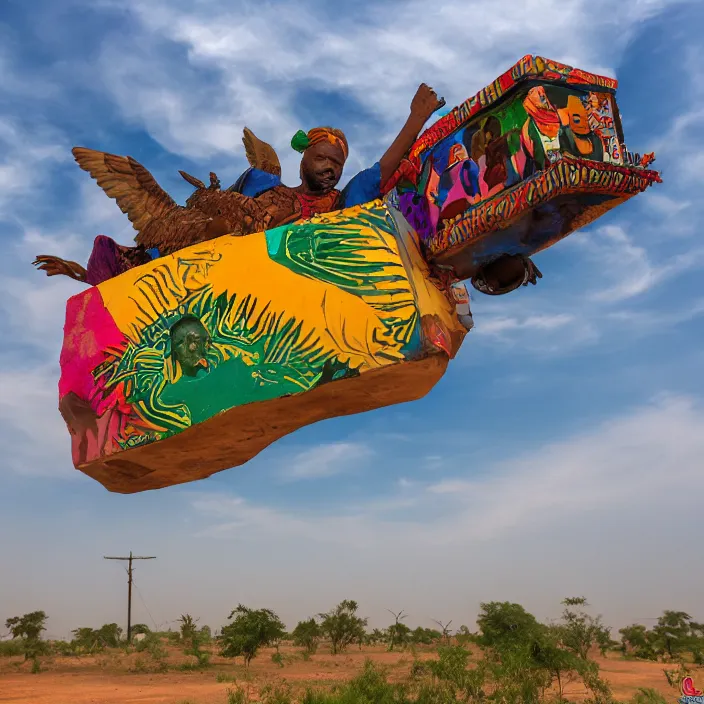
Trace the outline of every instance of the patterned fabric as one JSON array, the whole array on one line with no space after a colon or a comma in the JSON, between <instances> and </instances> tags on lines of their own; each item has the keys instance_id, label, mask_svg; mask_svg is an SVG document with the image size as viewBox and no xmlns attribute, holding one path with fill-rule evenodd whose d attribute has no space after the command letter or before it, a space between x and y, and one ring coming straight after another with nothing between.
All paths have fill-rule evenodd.
<instances>
[{"instance_id":1,"label":"patterned fabric","mask_svg":"<svg viewBox=\"0 0 704 704\"><path fill-rule=\"evenodd\" d=\"M306 219L315 214L356 206L381 198L381 170L378 161L371 168L363 170L354 176L341 192L335 191L322 196L307 196L288 188L296 196L301 207L300 219ZM275 188L288 189L282 183L280 177L250 167L239 179L233 188L237 188L238 192L251 197L259 197ZM282 220L278 223L272 221L271 228L288 220Z\"/></svg>"},{"instance_id":2,"label":"patterned fabric","mask_svg":"<svg viewBox=\"0 0 704 704\"><path fill-rule=\"evenodd\" d=\"M301 207L300 219L308 219L315 215L333 211L338 209L338 201L340 194L336 189L326 194L318 196L308 195L299 192L295 192Z\"/></svg>"},{"instance_id":3,"label":"patterned fabric","mask_svg":"<svg viewBox=\"0 0 704 704\"><path fill-rule=\"evenodd\" d=\"M335 128L327 127L318 127L310 130L306 133L300 130L295 134L291 141L291 145L293 149L301 153L307 149L320 143L327 142L339 146L346 160L349 152L347 140L343 132Z\"/></svg>"},{"instance_id":4,"label":"patterned fabric","mask_svg":"<svg viewBox=\"0 0 704 704\"><path fill-rule=\"evenodd\" d=\"M142 247L126 247L118 245L113 239L102 235L95 237L93 248L86 269L86 283L94 286L123 273L134 267L147 262L154 258L153 253L145 251Z\"/></svg>"}]
</instances>

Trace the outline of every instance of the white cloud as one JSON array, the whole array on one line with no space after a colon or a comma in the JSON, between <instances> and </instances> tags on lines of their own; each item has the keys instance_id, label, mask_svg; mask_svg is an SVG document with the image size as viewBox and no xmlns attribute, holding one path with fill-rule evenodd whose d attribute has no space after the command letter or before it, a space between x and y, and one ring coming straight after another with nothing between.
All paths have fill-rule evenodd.
<instances>
[{"instance_id":1,"label":"white cloud","mask_svg":"<svg viewBox=\"0 0 704 704\"><path fill-rule=\"evenodd\" d=\"M9 212L16 216L17 198L29 195L35 199L41 198L41 187L45 185L49 179L53 166L68 159L67 153L56 130L46 126L30 128L26 124L22 124L19 116L8 117L0 113L0 220L6 219Z\"/></svg>"},{"instance_id":2,"label":"white cloud","mask_svg":"<svg viewBox=\"0 0 704 704\"><path fill-rule=\"evenodd\" d=\"M303 451L294 456L282 471L282 477L291 480L300 480L330 477L352 470L360 464L370 459L373 454L372 449L363 443L349 442L337 442L317 446Z\"/></svg>"},{"instance_id":3,"label":"white cloud","mask_svg":"<svg viewBox=\"0 0 704 704\"><path fill-rule=\"evenodd\" d=\"M563 313L554 315L530 315L521 320L516 317L495 317L487 318L477 329L477 335L492 335L496 336L508 331L512 331L522 329L545 330L552 330L566 326L574 321L574 316Z\"/></svg>"},{"instance_id":4,"label":"white cloud","mask_svg":"<svg viewBox=\"0 0 704 704\"><path fill-rule=\"evenodd\" d=\"M80 475L71 464L71 448L70 435L58 410L58 364L29 369L14 368L0 372L0 444L3 449L3 468L25 476L77 479Z\"/></svg>"},{"instance_id":5,"label":"white cloud","mask_svg":"<svg viewBox=\"0 0 704 704\"><path fill-rule=\"evenodd\" d=\"M430 483L402 483L397 494L376 498L368 505L352 509L343 501L326 507L325 512L282 510L252 504L239 497L232 499L219 495L195 500L192 505L211 524L204 534L225 537L244 530L250 537L253 531L278 538L293 537L316 542L334 542L377 549L464 545L518 534L527 527L557 526L580 514L598 511L612 515L680 501L694 503L704 490L701 459L704 454L704 410L688 398L664 395L654 399L651 404L605 421L578 434L525 452L519 452L491 466L462 471L461 457L450 458L446 466L458 467L453 476ZM398 520L379 517L378 507L396 511ZM686 485L687 497L681 494Z\"/></svg>"},{"instance_id":6,"label":"white cloud","mask_svg":"<svg viewBox=\"0 0 704 704\"><path fill-rule=\"evenodd\" d=\"M576 239L588 253L606 281L602 281L599 289L590 293L593 300L614 303L638 296L648 291L681 273L704 266L704 249L700 248L691 249L683 253L662 258L657 263L652 261L647 248L634 242L633 236L629 235L622 226L608 225L583 234L580 238Z\"/></svg>"},{"instance_id":7,"label":"white cloud","mask_svg":"<svg viewBox=\"0 0 704 704\"><path fill-rule=\"evenodd\" d=\"M293 115L307 106L296 105L302 88L342 91L379 119L380 125L340 125L351 130L353 164L360 150L367 160L389 142L405 118L413 91L422 80L431 83L455 105L488 83L526 53L539 53L590 70L609 73L640 22L677 3L660 0L617 4L579 0L566 5L555 0L543 0L517 4L511 0L496 2L488 13L483 3L445 0L429 10L424 1L382 3L370 11L332 18L320 13L313 3L257 5L256 10L241 6L233 7L214 2L190 3L132 0L126 3L139 23L131 39L106 42L101 64L105 86L127 119L143 124L157 141L172 151L198 158L239 151L242 125L247 124L288 155L285 172L294 176L295 158L289 154L288 139L299 126ZM163 40L185 48L187 59L176 72L158 51ZM546 31L545 18L550 18L550 32ZM209 82L203 80L203 71L208 71Z\"/></svg>"},{"instance_id":8,"label":"white cloud","mask_svg":"<svg viewBox=\"0 0 704 704\"><path fill-rule=\"evenodd\" d=\"M492 469L487 479L453 479L430 486L429 492L450 495L460 510L454 521L461 523L464 538L489 538L502 532L545 521L560 522L577 513L598 510L616 511L627 508L631 502L643 506L677 497L683 485L696 492L704 489L700 458L704 448L704 412L686 398L664 397L649 407L641 408L630 415L608 420L601 425L580 435L550 444L531 453L513 458Z\"/></svg>"}]
</instances>

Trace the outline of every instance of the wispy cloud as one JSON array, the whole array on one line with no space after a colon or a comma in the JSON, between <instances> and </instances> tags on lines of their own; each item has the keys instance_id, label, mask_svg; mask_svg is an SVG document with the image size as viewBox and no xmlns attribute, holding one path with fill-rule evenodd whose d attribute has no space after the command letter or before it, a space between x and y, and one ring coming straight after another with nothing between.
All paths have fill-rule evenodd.
<instances>
[{"instance_id":1,"label":"wispy cloud","mask_svg":"<svg viewBox=\"0 0 704 704\"><path fill-rule=\"evenodd\" d=\"M633 236L627 233L623 226L616 225L608 225L589 232L575 239L591 257L595 266L600 269L605 280L599 289L591 292L590 297L595 301L615 303L636 297L687 271L704 267L704 248L694 248L682 253L671 255L657 262L652 261L647 248L635 242Z\"/></svg>"},{"instance_id":2,"label":"wispy cloud","mask_svg":"<svg viewBox=\"0 0 704 704\"><path fill-rule=\"evenodd\" d=\"M283 478L290 481L326 478L350 471L368 461L374 455L373 451L368 445L357 442L336 442L316 446L298 453L285 465L281 472Z\"/></svg>"},{"instance_id":3,"label":"wispy cloud","mask_svg":"<svg viewBox=\"0 0 704 704\"><path fill-rule=\"evenodd\" d=\"M18 197L31 196L37 199L49 180L54 166L59 163L67 161L70 157L58 131L46 125L35 126L31 128L21 122L18 116L4 116L0 112L0 221L5 220L10 213L16 215Z\"/></svg>"},{"instance_id":4,"label":"wispy cloud","mask_svg":"<svg viewBox=\"0 0 704 704\"><path fill-rule=\"evenodd\" d=\"M58 370L54 365L22 369L14 363L11 368L0 373L0 445L3 449L3 468L24 476L66 479L77 479L82 475L73 468L70 458L70 435L58 411Z\"/></svg>"},{"instance_id":5,"label":"wispy cloud","mask_svg":"<svg viewBox=\"0 0 704 704\"><path fill-rule=\"evenodd\" d=\"M445 0L429 11L425 1L389 2L376 5L373 12L340 10L334 18L308 2L231 7L218 4L130 0L126 4L136 21L131 38L106 41L100 66L105 87L127 119L145 125L153 137L168 149L197 158L239 151L241 124L250 123L278 148L285 148L300 116L310 113L305 103L311 91L343 92L376 121L369 129L358 121L344 126L353 132L353 164L360 150L367 159L386 143L403 121L415 87L423 80L435 85L451 103L457 103L496 77L497 66L507 68L524 53L538 52L585 68L609 73L640 22L677 3L657 0L620 4L582 0L566 5L555 0L542 0L539 8L502 0L487 13L482 3ZM185 48L187 60L175 74L161 43ZM546 33L544 21L550 17L550 31ZM296 167L292 157L285 166ZM329 121L324 113L317 119Z\"/></svg>"},{"instance_id":6,"label":"wispy cloud","mask_svg":"<svg viewBox=\"0 0 704 704\"><path fill-rule=\"evenodd\" d=\"M431 482L403 482L396 493L371 500L368 504L351 509L341 497L336 504L328 504L324 513L278 509L250 503L239 497L212 496L194 501L193 507L209 525L204 534L226 537L235 529L264 531L267 535L281 537L294 535L310 540L372 547L448 545L495 539L530 526L562 523L571 516L594 511L612 512L659 503L695 500L704 489L700 458L704 452L704 410L689 398L663 395L647 405L604 421L564 440L552 442L525 453L518 452L492 465L470 471L462 470L462 464L449 458L446 466L457 468L453 475ZM379 509L394 512L394 521L379 516ZM681 487L686 486L688 498L681 493Z\"/></svg>"},{"instance_id":7,"label":"wispy cloud","mask_svg":"<svg viewBox=\"0 0 704 704\"><path fill-rule=\"evenodd\" d=\"M512 331L524 329L530 329L538 331L549 330L553 330L568 325L574 321L574 316L566 313L552 315L529 315L522 319L515 317L500 317L496 316L487 318L477 330L477 335L491 335L498 336L508 331Z\"/></svg>"}]
</instances>

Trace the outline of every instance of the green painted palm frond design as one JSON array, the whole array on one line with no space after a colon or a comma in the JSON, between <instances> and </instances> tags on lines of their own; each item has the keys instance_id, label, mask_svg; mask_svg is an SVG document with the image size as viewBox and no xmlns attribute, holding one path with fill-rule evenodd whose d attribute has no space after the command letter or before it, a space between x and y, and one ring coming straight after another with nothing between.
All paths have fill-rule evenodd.
<instances>
[{"instance_id":1,"label":"green painted palm frond design","mask_svg":"<svg viewBox=\"0 0 704 704\"><path fill-rule=\"evenodd\" d=\"M256 298L249 296L240 299L224 294L214 296L209 286L189 295L181 301L177 309L162 312L155 322L141 329L138 342L130 342L124 347L107 350L107 358L94 372L94 378L107 394L121 385L125 399L145 423L165 437L183 430L193 424L187 406L167 404L160 395L170 382L171 346L169 331L172 325L185 315L193 315L202 321L212 338L212 345L208 353L208 361L214 369L221 364L247 364L264 379L272 369L280 370L282 378L294 385L296 391L307 391L321 381L324 370L335 358L334 353L326 351L316 331L304 332L303 323L292 316L270 310L269 304L258 306ZM233 396L233 406L243 401ZM257 401L256 396L246 401Z\"/></svg>"},{"instance_id":2,"label":"green painted palm frond design","mask_svg":"<svg viewBox=\"0 0 704 704\"><path fill-rule=\"evenodd\" d=\"M106 394L121 385L125 399L132 407L141 420L158 432L168 434L181 431L191 425L190 415L186 407L166 404L160 400L160 394L167 384L166 366L170 347L166 315L162 317L153 324L143 329L143 336L138 344L129 343L123 348L113 348L106 351L106 359L93 373L96 382L102 386Z\"/></svg>"},{"instance_id":3,"label":"green painted palm frond design","mask_svg":"<svg viewBox=\"0 0 704 704\"><path fill-rule=\"evenodd\" d=\"M271 258L299 273L332 284L355 295L369 299L369 304L383 308L389 304L385 302L374 303L374 299L409 294L405 270L396 253L384 239L384 235L395 237L394 222L385 207L362 210L346 222L333 222L323 218L282 228L282 232L272 231L268 234ZM271 252L271 246L278 237L282 238L276 252Z\"/></svg>"},{"instance_id":4,"label":"green painted palm frond design","mask_svg":"<svg viewBox=\"0 0 704 704\"><path fill-rule=\"evenodd\" d=\"M221 293L217 298L207 297L203 304L208 313L203 320L212 335L217 362L224 361L239 354L255 363L271 365L271 364L313 369L320 367L333 354L326 351L318 335L314 331L304 334L302 321L297 321L295 317L271 311L268 303L257 311L257 299L250 295L238 300Z\"/></svg>"},{"instance_id":5,"label":"green painted palm frond design","mask_svg":"<svg viewBox=\"0 0 704 704\"><path fill-rule=\"evenodd\" d=\"M323 216L309 222L299 223L267 232L267 244L272 259L298 273L333 285L363 299L365 303L380 313L381 322L388 328L391 339L402 345L409 344L418 324L418 313L413 290L397 249L390 245L396 241L396 227L388 208L382 205L370 205L359 210L354 216L341 221Z\"/></svg>"}]
</instances>

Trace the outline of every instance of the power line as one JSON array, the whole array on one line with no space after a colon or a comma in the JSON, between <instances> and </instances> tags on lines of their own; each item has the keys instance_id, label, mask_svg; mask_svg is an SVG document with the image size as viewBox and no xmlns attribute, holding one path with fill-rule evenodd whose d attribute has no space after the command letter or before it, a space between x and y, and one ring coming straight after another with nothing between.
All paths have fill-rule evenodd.
<instances>
[{"instance_id":1,"label":"power line","mask_svg":"<svg viewBox=\"0 0 704 704\"><path fill-rule=\"evenodd\" d=\"M138 586L133 579L133 584L141 601L151 620L154 626L155 631L160 630L154 618L149 610Z\"/></svg>"},{"instance_id":2,"label":"power line","mask_svg":"<svg viewBox=\"0 0 704 704\"><path fill-rule=\"evenodd\" d=\"M127 642L131 642L131 608L132 596L133 574L133 568L132 564L133 560L139 560L156 559L156 556L133 556L131 550L128 557L112 557L104 556L104 559L128 561L128 567L127 571L128 575L128 595L127 618Z\"/></svg>"}]
</instances>

